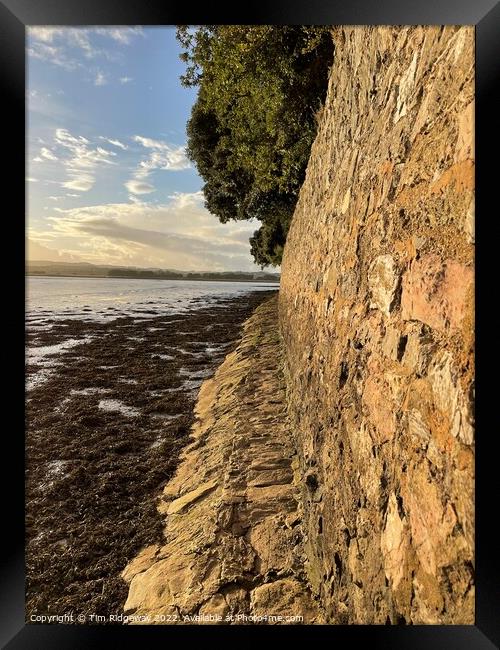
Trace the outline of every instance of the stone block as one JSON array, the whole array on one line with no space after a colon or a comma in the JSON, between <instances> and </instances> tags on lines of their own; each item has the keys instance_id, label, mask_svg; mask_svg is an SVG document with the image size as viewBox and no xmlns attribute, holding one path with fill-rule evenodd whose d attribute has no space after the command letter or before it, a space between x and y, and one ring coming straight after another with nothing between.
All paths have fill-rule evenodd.
<instances>
[{"instance_id":1,"label":"stone block","mask_svg":"<svg viewBox=\"0 0 500 650\"><path fill-rule=\"evenodd\" d=\"M418 320L439 331L447 332L460 330L467 310L472 308L473 270L471 266L465 265L453 260L445 260L434 254L430 254L412 262L410 269L403 275L401 307L403 320Z\"/></svg>"},{"instance_id":2,"label":"stone block","mask_svg":"<svg viewBox=\"0 0 500 650\"><path fill-rule=\"evenodd\" d=\"M371 299L370 307L379 309L383 313L388 316L392 310L399 279L397 268L391 255L383 255L376 258L370 266L368 274L368 281Z\"/></svg>"}]
</instances>

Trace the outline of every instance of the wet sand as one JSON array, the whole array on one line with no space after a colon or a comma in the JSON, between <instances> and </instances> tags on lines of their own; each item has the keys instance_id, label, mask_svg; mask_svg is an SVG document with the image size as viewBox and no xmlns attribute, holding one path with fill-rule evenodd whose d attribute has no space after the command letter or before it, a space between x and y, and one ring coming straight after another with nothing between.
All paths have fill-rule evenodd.
<instances>
[{"instance_id":1,"label":"wet sand","mask_svg":"<svg viewBox=\"0 0 500 650\"><path fill-rule=\"evenodd\" d=\"M29 348L34 354L28 358L27 379L34 386L27 392L26 465L26 618L33 614L93 614L107 616L121 613L127 596L127 586L119 574L142 547L161 541L163 525L154 500L176 469L180 450L188 441L196 396L201 382L210 375L235 346L243 322L257 306L275 291L260 291L180 314L159 315L153 312L139 321L129 316L105 323L66 319L53 321L51 329L27 336ZM61 345L61 352L53 358L58 365L44 367L35 352L52 345ZM33 381L41 369L45 372L44 382Z\"/></svg>"}]
</instances>

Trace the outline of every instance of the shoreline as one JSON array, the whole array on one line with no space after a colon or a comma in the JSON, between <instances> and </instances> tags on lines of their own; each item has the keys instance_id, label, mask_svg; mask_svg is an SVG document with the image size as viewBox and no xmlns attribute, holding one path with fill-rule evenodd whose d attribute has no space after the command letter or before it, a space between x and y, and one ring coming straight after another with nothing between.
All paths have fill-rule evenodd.
<instances>
[{"instance_id":1,"label":"shoreline","mask_svg":"<svg viewBox=\"0 0 500 650\"><path fill-rule=\"evenodd\" d=\"M78 278L95 279L118 280L152 280L175 281L202 282L233 282L253 284L279 285L279 281L273 280L245 279L223 278L187 278L183 277L179 278L157 277L145 277L141 278L132 276L116 276L94 275L74 275L52 274L47 273L43 274L38 274L33 273L29 274L25 274L25 280L32 277L41 278Z\"/></svg>"},{"instance_id":2,"label":"shoreline","mask_svg":"<svg viewBox=\"0 0 500 650\"><path fill-rule=\"evenodd\" d=\"M69 612L107 616L120 613L128 590L119 573L142 547L161 540L162 522L152 502L177 468L179 454L188 441L197 391L203 380L212 374L237 341L242 324L258 304L276 292L258 291L186 312L153 316L138 323L132 317L122 317L109 322L89 322L67 319L56 320L52 329L35 333L37 345L28 349L46 348L79 338L85 339L53 356L54 363L43 383L31 389L27 394L26 475L26 616ZM28 364L28 378L39 369L36 357Z\"/></svg>"}]
</instances>

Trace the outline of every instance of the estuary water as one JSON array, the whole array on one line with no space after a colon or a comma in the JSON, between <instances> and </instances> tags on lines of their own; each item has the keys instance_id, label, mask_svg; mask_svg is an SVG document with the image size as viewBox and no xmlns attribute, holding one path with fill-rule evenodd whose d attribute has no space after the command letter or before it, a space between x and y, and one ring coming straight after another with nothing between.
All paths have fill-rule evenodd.
<instances>
[{"instance_id":1,"label":"estuary water","mask_svg":"<svg viewBox=\"0 0 500 650\"><path fill-rule=\"evenodd\" d=\"M107 321L126 316L138 319L183 312L207 306L254 291L278 289L280 285L272 283L242 282L163 280L108 278L54 277L29 276L27 280L26 295L26 326L31 331L44 330L51 327L55 319L75 319L87 321Z\"/></svg>"}]
</instances>

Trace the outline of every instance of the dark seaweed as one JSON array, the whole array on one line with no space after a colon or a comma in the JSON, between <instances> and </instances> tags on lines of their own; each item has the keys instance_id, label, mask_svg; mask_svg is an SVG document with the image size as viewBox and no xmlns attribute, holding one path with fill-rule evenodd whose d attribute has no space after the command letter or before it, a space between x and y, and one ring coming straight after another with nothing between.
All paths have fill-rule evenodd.
<instances>
[{"instance_id":1,"label":"dark seaweed","mask_svg":"<svg viewBox=\"0 0 500 650\"><path fill-rule=\"evenodd\" d=\"M128 589L120 573L141 548L162 540L162 519L156 509L157 496L176 469L179 453L188 440L197 390L187 390L184 382L198 379L199 383L219 365L226 353L234 347L242 323L271 292L261 291L221 301L215 305L181 314L158 315L136 322L129 316L106 323L87 322L71 319L55 321L52 331L27 333L29 346L50 345L75 337L92 336L92 340L66 351L60 358L63 363L46 382L28 392L26 419L26 618L33 614L93 614L105 616L122 612ZM100 399L117 400L141 412L136 418L98 408ZM105 393L78 394L71 392L90 388L106 389ZM26 367L28 376L38 368L34 365ZM170 360L158 355L172 355Z\"/></svg>"}]
</instances>

